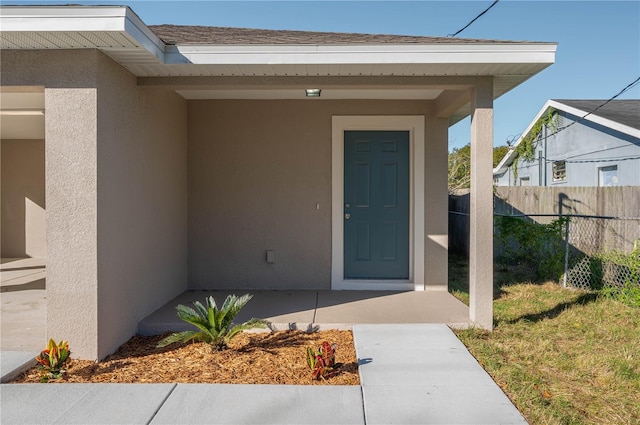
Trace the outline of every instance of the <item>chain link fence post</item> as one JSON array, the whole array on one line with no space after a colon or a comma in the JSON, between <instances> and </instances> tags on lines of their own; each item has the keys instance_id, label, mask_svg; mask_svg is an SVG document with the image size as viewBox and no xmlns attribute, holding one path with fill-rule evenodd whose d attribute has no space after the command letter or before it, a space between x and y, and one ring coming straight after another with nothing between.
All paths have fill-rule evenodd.
<instances>
[{"instance_id":1,"label":"chain link fence post","mask_svg":"<svg viewBox=\"0 0 640 425\"><path fill-rule=\"evenodd\" d=\"M563 283L563 287L566 288L567 286L567 280L569 261L569 251L570 247L569 240L569 227L570 219L567 215L565 223L565 247L564 266Z\"/></svg>"}]
</instances>

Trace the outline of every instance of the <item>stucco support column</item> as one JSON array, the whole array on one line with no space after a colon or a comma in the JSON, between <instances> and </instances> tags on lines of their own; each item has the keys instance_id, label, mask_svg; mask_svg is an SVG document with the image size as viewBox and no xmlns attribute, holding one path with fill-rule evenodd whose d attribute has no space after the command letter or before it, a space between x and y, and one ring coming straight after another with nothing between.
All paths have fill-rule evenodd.
<instances>
[{"instance_id":1,"label":"stucco support column","mask_svg":"<svg viewBox=\"0 0 640 425\"><path fill-rule=\"evenodd\" d=\"M493 135L493 80L489 77L471 91L471 169L470 216L469 288L470 300L470 319L477 325L486 329L492 329L493 325L493 195L492 186L493 182L492 169Z\"/></svg>"},{"instance_id":2,"label":"stucco support column","mask_svg":"<svg viewBox=\"0 0 640 425\"><path fill-rule=\"evenodd\" d=\"M56 340L68 340L74 357L98 360L98 323L97 214L97 93L95 88L61 89L45 89L45 125L47 225L47 336Z\"/></svg>"},{"instance_id":3,"label":"stucco support column","mask_svg":"<svg viewBox=\"0 0 640 425\"><path fill-rule=\"evenodd\" d=\"M448 119L435 117L431 110L426 113L425 167L428 171L425 175L425 253L424 257L425 271L424 290L439 290L446 291L448 287L448 192L447 188L448 160Z\"/></svg>"}]
</instances>

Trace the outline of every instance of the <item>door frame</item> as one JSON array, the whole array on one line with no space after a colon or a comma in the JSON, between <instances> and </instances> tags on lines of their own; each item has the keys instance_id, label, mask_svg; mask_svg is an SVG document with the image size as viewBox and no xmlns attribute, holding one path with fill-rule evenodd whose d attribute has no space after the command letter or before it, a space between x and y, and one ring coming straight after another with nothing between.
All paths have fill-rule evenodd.
<instances>
[{"instance_id":1,"label":"door frame","mask_svg":"<svg viewBox=\"0 0 640 425\"><path fill-rule=\"evenodd\" d=\"M331 290L396 290L400 291L413 290L420 291L424 290L424 267L425 191L425 116L332 116L332 251ZM409 236L409 280L396 280L344 279L344 208L344 131L409 131L409 176L410 194L409 221L410 225Z\"/></svg>"}]
</instances>

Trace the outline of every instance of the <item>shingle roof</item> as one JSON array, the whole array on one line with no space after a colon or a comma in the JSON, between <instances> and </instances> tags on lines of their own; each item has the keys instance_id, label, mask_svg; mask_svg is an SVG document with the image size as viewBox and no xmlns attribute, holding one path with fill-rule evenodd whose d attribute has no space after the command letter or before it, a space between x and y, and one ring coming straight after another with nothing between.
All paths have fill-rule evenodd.
<instances>
[{"instance_id":1,"label":"shingle roof","mask_svg":"<svg viewBox=\"0 0 640 425\"><path fill-rule=\"evenodd\" d=\"M318 32L283 30L272 30L220 27L166 25L148 25L151 30L167 44L210 44L214 45L227 44L269 45L282 44L394 44L473 43L502 43L517 44L530 42L469 39L441 37L349 33Z\"/></svg>"},{"instance_id":2,"label":"shingle roof","mask_svg":"<svg viewBox=\"0 0 640 425\"><path fill-rule=\"evenodd\" d=\"M630 100L613 100L592 113L593 114L628 126L636 129L640 129L640 99L634 99ZM555 101L583 111L586 113L593 111L607 101L605 100L555 100Z\"/></svg>"}]
</instances>

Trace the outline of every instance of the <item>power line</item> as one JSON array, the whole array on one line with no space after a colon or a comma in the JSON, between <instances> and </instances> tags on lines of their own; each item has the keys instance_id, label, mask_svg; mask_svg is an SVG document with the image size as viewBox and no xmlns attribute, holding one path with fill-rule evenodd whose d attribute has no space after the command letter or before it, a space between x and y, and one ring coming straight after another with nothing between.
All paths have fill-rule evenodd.
<instances>
[{"instance_id":1,"label":"power line","mask_svg":"<svg viewBox=\"0 0 640 425\"><path fill-rule=\"evenodd\" d=\"M588 116L592 114L632 88L636 86L640 81L640 76L634 80L634 81L630 83L616 94L594 109L590 111L583 116L567 125L559 128L554 132L546 136L548 137L553 136L566 129L577 123L582 121Z\"/></svg>"},{"instance_id":2,"label":"power line","mask_svg":"<svg viewBox=\"0 0 640 425\"><path fill-rule=\"evenodd\" d=\"M499 2L499 0L494 0L494 1L491 5L472 20L465 26L456 32L452 34L449 34L448 37L454 37L456 36L467 28L471 25L478 19L482 16L487 12Z\"/></svg>"},{"instance_id":3,"label":"power line","mask_svg":"<svg viewBox=\"0 0 640 425\"><path fill-rule=\"evenodd\" d=\"M585 159L581 160L573 159L549 159L542 157L543 160L547 163L559 162L574 163L589 163L612 162L616 162L623 161L640 159L640 156L625 156L621 157L615 157L595 159Z\"/></svg>"},{"instance_id":4,"label":"power line","mask_svg":"<svg viewBox=\"0 0 640 425\"><path fill-rule=\"evenodd\" d=\"M595 108L576 120L565 126L559 128L554 132L546 136L547 138L555 135L577 123L582 121L584 119L620 96L640 83L640 77L638 77L626 86L616 94ZM620 160L639 159L634 157L623 158L621 158L600 160L603 162L610 162ZM577 163L582 162L597 162L597 160L564 160L567 162L573 162ZM515 145L512 146L507 140L510 151L504 156L512 154L510 153L515 150ZM542 158L548 163L558 161L545 158Z\"/></svg>"},{"instance_id":5,"label":"power line","mask_svg":"<svg viewBox=\"0 0 640 425\"><path fill-rule=\"evenodd\" d=\"M640 83L640 77L638 77L626 86L616 94L597 107L576 120L565 126L558 128L552 133L547 135L547 137L553 136L568 128L584 119L620 96ZM513 141L518 137L522 136L522 134L512 139L506 141L511 150L515 149L515 145L513 145Z\"/></svg>"}]
</instances>

